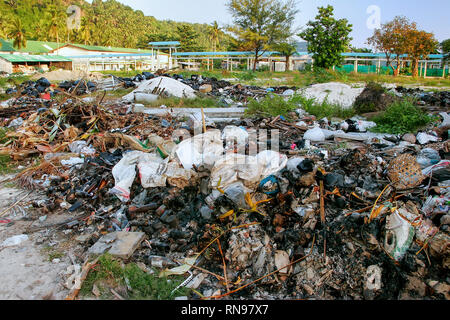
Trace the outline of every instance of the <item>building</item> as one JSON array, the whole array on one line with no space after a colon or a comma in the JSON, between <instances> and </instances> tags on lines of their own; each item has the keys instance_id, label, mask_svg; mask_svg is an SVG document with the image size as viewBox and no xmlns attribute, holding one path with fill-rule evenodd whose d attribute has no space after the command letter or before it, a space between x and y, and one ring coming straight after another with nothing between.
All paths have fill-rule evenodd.
<instances>
[{"instance_id":1,"label":"building","mask_svg":"<svg viewBox=\"0 0 450 320\"><path fill-rule=\"evenodd\" d=\"M55 54L69 58L73 60L73 70L96 71L108 71L131 70L155 70L161 68L167 68L169 65L169 58L167 54L161 53L156 54L151 50L100 46L96 46L77 44L65 44L48 52L51 54Z\"/></svg>"},{"instance_id":2,"label":"building","mask_svg":"<svg viewBox=\"0 0 450 320\"><path fill-rule=\"evenodd\" d=\"M0 53L0 72L12 73L21 72L25 73L28 72L32 72L38 69L47 70L52 67L63 68L61 69L72 70L72 60L65 57L54 55L40 55L18 54L6 54Z\"/></svg>"},{"instance_id":3,"label":"building","mask_svg":"<svg viewBox=\"0 0 450 320\"><path fill-rule=\"evenodd\" d=\"M169 55L158 51L141 49L113 47L109 46L95 46L79 44L49 42L28 40L26 45L23 49L18 49L13 46L13 40L4 39L0 39L0 54L25 55L33 55L56 56L64 57L74 62L70 65L74 70L97 71L120 70L155 70L163 68L169 68L170 64ZM4 66L8 70L12 68Z\"/></svg>"},{"instance_id":4,"label":"building","mask_svg":"<svg viewBox=\"0 0 450 320\"><path fill-rule=\"evenodd\" d=\"M19 49L15 48L13 45L14 40L10 39L0 39L0 53L9 54L32 54L36 55L47 54L51 51L61 46L61 43L41 41L27 40L26 47Z\"/></svg>"}]
</instances>

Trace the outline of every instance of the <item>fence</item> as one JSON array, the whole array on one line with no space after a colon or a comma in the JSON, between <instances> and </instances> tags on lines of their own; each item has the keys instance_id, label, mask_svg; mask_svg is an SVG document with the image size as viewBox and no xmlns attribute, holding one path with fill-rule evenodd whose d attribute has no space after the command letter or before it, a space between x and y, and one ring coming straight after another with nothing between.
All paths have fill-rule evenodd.
<instances>
[{"instance_id":1,"label":"fence","mask_svg":"<svg viewBox=\"0 0 450 320\"><path fill-rule=\"evenodd\" d=\"M358 73L366 74L373 73L377 73L377 65L358 65L357 70L358 68ZM444 73L442 68L434 69L427 69L426 74L427 77L442 77ZM354 64L347 64L340 67L336 67L335 70L343 72L348 73L354 72ZM393 74L393 70L389 67L383 66L380 69L380 74L391 75ZM445 68L445 76L449 75L449 68ZM413 75L411 72L403 73L402 74L409 76ZM423 69L422 72L423 74Z\"/></svg>"}]
</instances>

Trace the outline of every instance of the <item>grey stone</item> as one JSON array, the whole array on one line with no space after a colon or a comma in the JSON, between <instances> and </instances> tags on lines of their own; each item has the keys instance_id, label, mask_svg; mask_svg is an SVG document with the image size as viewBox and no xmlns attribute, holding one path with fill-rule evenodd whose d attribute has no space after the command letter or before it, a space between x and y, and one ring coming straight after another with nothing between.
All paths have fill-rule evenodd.
<instances>
[{"instance_id":1,"label":"grey stone","mask_svg":"<svg viewBox=\"0 0 450 320\"><path fill-rule=\"evenodd\" d=\"M145 234L142 232L128 232L118 231L106 235L99 239L88 251L90 254L99 255L107 252L113 256L125 259L127 259L132 255L144 238Z\"/></svg>"}]
</instances>

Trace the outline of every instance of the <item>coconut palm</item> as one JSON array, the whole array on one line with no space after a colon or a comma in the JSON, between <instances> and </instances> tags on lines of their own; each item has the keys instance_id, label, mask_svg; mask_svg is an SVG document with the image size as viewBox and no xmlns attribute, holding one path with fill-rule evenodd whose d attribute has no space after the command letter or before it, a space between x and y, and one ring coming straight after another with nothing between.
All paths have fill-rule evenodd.
<instances>
[{"instance_id":1,"label":"coconut palm","mask_svg":"<svg viewBox=\"0 0 450 320\"><path fill-rule=\"evenodd\" d=\"M51 38L59 43L60 41L59 35L64 27L66 21L66 17L64 12L60 10L55 6L52 5L49 11L48 10L49 22L49 26L48 33Z\"/></svg>"},{"instance_id":2,"label":"coconut palm","mask_svg":"<svg viewBox=\"0 0 450 320\"><path fill-rule=\"evenodd\" d=\"M286 58L286 68L285 66L286 71L289 71L290 65L290 57L295 54L296 54L297 50L296 46L290 43L284 42L285 43L281 43L274 46L274 49L280 53L280 54Z\"/></svg>"},{"instance_id":3,"label":"coconut palm","mask_svg":"<svg viewBox=\"0 0 450 320\"><path fill-rule=\"evenodd\" d=\"M213 45L213 51L215 52L217 48L217 43L219 42L220 38L221 29L219 26L217 21L214 21L211 25L210 27L209 38L211 42Z\"/></svg>"},{"instance_id":4,"label":"coconut palm","mask_svg":"<svg viewBox=\"0 0 450 320\"><path fill-rule=\"evenodd\" d=\"M11 26L9 30L8 35L9 38L14 40L13 42L13 46L19 50L26 47L27 43L27 38L28 34L24 27L23 28L22 22L19 18L15 18L12 22Z\"/></svg>"},{"instance_id":5,"label":"coconut palm","mask_svg":"<svg viewBox=\"0 0 450 320\"><path fill-rule=\"evenodd\" d=\"M80 40L82 40L83 41L85 45L89 44L91 39L91 28L88 20L86 19L88 18L83 18L82 21L82 23L79 35L80 35Z\"/></svg>"}]
</instances>

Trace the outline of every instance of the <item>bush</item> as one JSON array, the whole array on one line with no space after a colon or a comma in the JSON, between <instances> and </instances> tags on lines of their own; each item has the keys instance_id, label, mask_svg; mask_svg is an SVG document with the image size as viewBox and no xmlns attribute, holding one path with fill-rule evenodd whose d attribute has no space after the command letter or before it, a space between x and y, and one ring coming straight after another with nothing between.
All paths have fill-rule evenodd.
<instances>
[{"instance_id":1,"label":"bush","mask_svg":"<svg viewBox=\"0 0 450 320\"><path fill-rule=\"evenodd\" d=\"M366 87L361 94L355 101L354 106L356 113L360 114L379 111L383 111L390 105L396 101L396 97L388 93L384 87L380 84L375 82L369 82Z\"/></svg>"},{"instance_id":2,"label":"bush","mask_svg":"<svg viewBox=\"0 0 450 320\"><path fill-rule=\"evenodd\" d=\"M298 106L290 100L286 101L283 97L276 95L269 94L263 99L259 101L255 99L251 98L247 106L247 110L245 112L246 115L252 115L267 117L280 115L288 118L288 113L298 108Z\"/></svg>"},{"instance_id":3,"label":"bush","mask_svg":"<svg viewBox=\"0 0 450 320\"><path fill-rule=\"evenodd\" d=\"M245 72L240 73L236 76L242 81L250 81L256 79L257 77L256 73L252 71L247 71Z\"/></svg>"},{"instance_id":4,"label":"bush","mask_svg":"<svg viewBox=\"0 0 450 320\"><path fill-rule=\"evenodd\" d=\"M414 132L418 129L425 126L433 121L433 117L429 116L421 109L414 105L414 101L410 99L405 99L393 103L380 115L373 118L373 121L378 125L371 131L378 132L396 134L400 134Z\"/></svg>"},{"instance_id":5,"label":"bush","mask_svg":"<svg viewBox=\"0 0 450 320\"><path fill-rule=\"evenodd\" d=\"M317 103L314 98L309 99L299 95L292 97L291 102L297 105L310 114L315 116L319 119L326 117L329 118L336 117L340 118L345 119L352 117L355 113L354 109L350 108L349 109L345 109L338 105L330 103L325 99L322 103Z\"/></svg>"}]
</instances>

